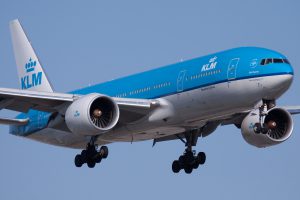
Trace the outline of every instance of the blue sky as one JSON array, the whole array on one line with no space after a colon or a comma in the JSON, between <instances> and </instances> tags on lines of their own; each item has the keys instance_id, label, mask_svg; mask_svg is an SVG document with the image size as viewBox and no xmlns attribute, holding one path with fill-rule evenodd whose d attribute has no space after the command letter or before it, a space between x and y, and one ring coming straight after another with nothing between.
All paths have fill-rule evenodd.
<instances>
[{"instance_id":1,"label":"blue sky","mask_svg":"<svg viewBox=\"0 0 300 200\"><path fill-rule=\"evenodd\" d=\"M29 37L56 91L63 92L168 64L239 46L259 46L279 51L288 57L295 69L295 79L289 91L278 100L279 105L300 105L299 87L300 82L299 69L300 64L299 55L300 37L299 14L300 2L296 0L268 1L253 0L249 1L227 0L178 1L174 0L156 1L129 0L125 1L26 1L2 0L0 8L0 87L19 88L8 25L9 20L19 18ZM242 137L239 130L232 126L220 127L215 133L199 141L196 150L206 151L207 159L205 165L189 175L182 173L174 175L171 171L171 164L185 149L180 141L161 143L152 148L152 142L128 143L116 143L109 146L110 154L108 159L91 170L85 166L79 169L74 167L73 160L79 150L56 147L9 135L7 126L0 126L0 199L79 199L86 198L109 199L184 199L192 198L215 199L300 199L300 159L298 155L300 142L300 116L294 116L294 133L289 140L277 146L264 149L258 149L247 144ZM1 111L0 116L14 116L11 112Z\"/></svg>"}]
</instances>

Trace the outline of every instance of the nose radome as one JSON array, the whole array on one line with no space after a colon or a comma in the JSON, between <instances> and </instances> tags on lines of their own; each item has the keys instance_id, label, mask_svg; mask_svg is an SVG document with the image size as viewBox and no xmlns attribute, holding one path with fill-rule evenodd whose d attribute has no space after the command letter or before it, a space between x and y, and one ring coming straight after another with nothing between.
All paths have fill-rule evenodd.
<instances>
[{"instance_id":1,"label":"nose radome","mask_svg":"<svg viewBox=\"0 0 300 200\"><path fill-rule=\"evenodd\" d=\"M277 82L277 88L282 91L280 92L283 93L288 90L290 86L292 83L293 79L293 75L291 74L287 74L280 76L280 77Z\"/></svg>"},{"instance_id":2,"label":"nose radome","mask_svg":"<svg viewBox=\"0 0 300 200\"><path fill-rule=\"evenodd\" d=\"M274 76L270 79L267 80L269 81L264 82L264 98L267 99L276 99L278 98L288 90L293 80L293 75L291 74L282 74L284 75Z\"/></svg>"},{"instance_id":3,"label":"nose radome","mask_svg":"<svg viewBox=\"0 0 300 200\"><path fill-rule=\"evenodd\" d=\"M293 68L291 64L287 64L285 67L286 73L293 75L294 75L294 72Z\"/></svg>"},{"instance_id":4,"label":"nose radome","mask_svg":"<svg viewBox=\"0 0 300 200\"><path fill-rule=\"evenodd\" d=\"M282 83L284 86L285 84L287 88L292 84L293 78L293 74L289 74L285 75L282 79Z\"/></svg>"}]
</instances>

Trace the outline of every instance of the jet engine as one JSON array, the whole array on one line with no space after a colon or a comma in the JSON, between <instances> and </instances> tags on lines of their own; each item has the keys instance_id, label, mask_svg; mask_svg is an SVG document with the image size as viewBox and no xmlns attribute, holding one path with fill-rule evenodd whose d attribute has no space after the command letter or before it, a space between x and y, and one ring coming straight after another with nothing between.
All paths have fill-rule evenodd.
<instances>
[{"instance_id":1,"label":"jet engine","mask_svg":"<svg viewBox=\"0 0 300 200\"><path fill-rule=\"evenodd\" d=\"M81 97L72 103L67 109L65 115L65 120L68 127L72 132L76 134L87 135L98 135L108 131L112 129L117 123L119 119L119 107L112 98L99 94L93 93Z\"/></svg>"},{"instance_id":2,"label":"jet engine","mask_svg":"<svg viewBox=\"0 0 300 200\"><path fill-rule=\"evenodd\" d=\"M243 137L248 143L257 147L266 147L278 144L285 141L291 136L293 128L293 123L292 118L289 112L282 108L276 108L270 109L267 114L263 120L263 125L266 130L264 133L258 133L255 126L260 120L260 113L258 109L251 112L245 117L241 125L241 129Z\"/></svg>"}]
</instances>

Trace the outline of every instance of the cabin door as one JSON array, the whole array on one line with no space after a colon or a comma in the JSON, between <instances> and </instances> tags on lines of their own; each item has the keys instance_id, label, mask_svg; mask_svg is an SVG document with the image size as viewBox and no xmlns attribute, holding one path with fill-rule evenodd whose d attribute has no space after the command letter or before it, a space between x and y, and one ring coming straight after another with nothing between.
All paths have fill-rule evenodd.
<instances>
[{"instance_id":1,"label":"cabin door","mask_svg":"<svg viewBox=\"0 0 300 200\"><path fill-rule=\"evenodd\" d=\"M184 71L180 71L180 72L177 79L177 92L180 92L184 90L184 81L186 73L186 70L182 70Z\"/></svg>"},{"instance_id":2,"label":"cabin door","mask_svg":"<svg viewBox=\"0 0 300 200\"><path fill-rule=\"evenodd\" d=\"M236 73L238 65L240 58L233 58L235 59L231 59L229 63L228 68L227 74L228 82L232 80L236 79Z\"/></svg>"}]
</instances>

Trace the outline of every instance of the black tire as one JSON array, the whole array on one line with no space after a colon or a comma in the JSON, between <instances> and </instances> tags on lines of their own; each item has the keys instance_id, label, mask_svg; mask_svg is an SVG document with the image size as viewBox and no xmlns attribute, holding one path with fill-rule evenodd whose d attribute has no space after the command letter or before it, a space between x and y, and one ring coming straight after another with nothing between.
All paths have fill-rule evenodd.
<instances>
[{"instance_id":1,"label":"black tire","mask_svg":"<svg viewBox=\"0 0 300 200\"><path fill-rule=\"evenodd\" d=\"M97 163L100 163L102 159L101 155L99 154L98 154L95 159L96 164Z\"/></svg>"},{"instance_id":2,"label":"black tire","mask_svg":"<svg viewBox=\"0 0 300 200\"><path fill-rule=\"evenodd\" d=\"M184 170L186 174L191 174L193 170L193 166L189 165L188 165L184 167Z\"/></svg>"},{"instance_id":3,"label":"black tire","mask_svg":"<svg viewBox=\"0 0 300 200\"><path fill-rule=\"evenodd\" d=\"M86 150L82 150L81 155L82 162L85 163L87 162L87 151Z\"/></svg>"},{"instance_id":4,"label":"black tire","mask_svg":"<svg viewBox=\"0 0 300 200\"><path fill-rule=\"evenodd\" d=\"M74 162L76 167L81 167L83 164L82 159L80 154L77 154L75 157Z\"/></svg>"},{"instance_id":5,"label":"black tire","mask_svg":"<svg viewBox=\"0 0 300 200\"><path fill-rule=\"evenodd\" d=\"M183 165L185 160L185 158L182 154L179 158L179 161L181 165Z\"/></svg>"},{"instance_id":6,"label":"black tire","mask_svg":"<svg viewBox=\"0 0 300 200\"><path fill-rule=\"evenodd\" d=\"M96 162L94 161L88 161L87 164L89 168L94 168L96 164Z\"/></svg>"},{"instance_id":7,"label":"black tire","mask_svg":"<svg viewBox=\"0 0 300 200\"><path fill-rule=\"evenodd\" d=\"M82 150L81 152L81 156L85 157L87 155L87 151L86 150Z\"/></svg>"},{"instance_id":8,"label":"black tire","mask_svg":"<svg viewBox=\"0 0 300 200\"><path fill-rule=\"evenodd\" d=\"M190 151L186 152L186 154L184 156L185 164L192 164L193 163L195 159L194 155L192 151Z\"/></svg>"},{"instance_id":9,"label":"black tire","mask_svg":"<svg viewBox=\"0 0 300 200\"><path fill-rule=\"evenodd\" d=\"M193 165L193 169L197 169L199 167L200 163L197 161L195 161Z\"/></svg>"},{"instance_id":10,"label":"black tire","mask_svg":"<svg viewBox=\"0 0 300 200\"><path fill-rule=\"evenodd\" d=\"M174 160L176 161L173 161L172 166L172 170L174 173L178 173L181 169L180 162L178 160Z\"/></svg>"},{"instance_id":11,"label":"black tire","mask_svg":"<svg viewBox=\"0 0 300 200\"><path fill-rule=\"evenodd\" d=\"M105 158L103 159L107 158L109 151L108 152L108 147L107 146L103 146L100 148L100 152L102 156L102 158Z\"/></svg>"},{"instance_id":12,"label":"black tire","mask_svg":"<svg viewBox=\"0 0 300 200\"><path fill-rule=\"evenodd\" d=\"M206 154L203 152L199 152L197 156L198 163L202 165L205 163L206 159Z\"/></svg>"}]
</instances>

